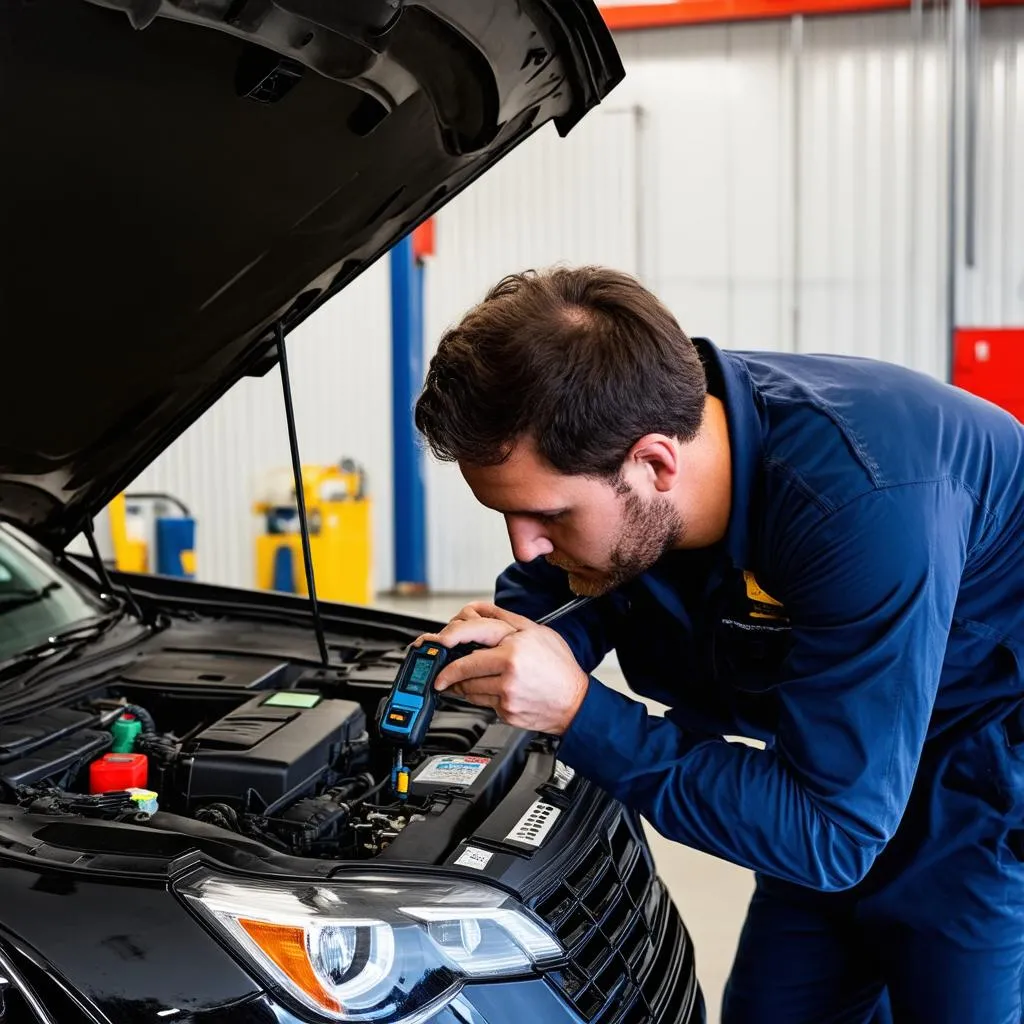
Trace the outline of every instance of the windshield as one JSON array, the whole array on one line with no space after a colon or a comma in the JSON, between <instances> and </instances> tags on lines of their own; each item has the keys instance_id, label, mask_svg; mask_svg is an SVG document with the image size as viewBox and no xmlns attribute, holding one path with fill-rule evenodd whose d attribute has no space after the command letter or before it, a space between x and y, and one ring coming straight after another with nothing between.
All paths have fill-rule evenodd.
<instances>
[{"instance_id":1,"label":"windshield","mask_svg":"<svg viewBox=\"0 0 1024 1024\"><path fill-rule=\"evenodd\" d=\"M4 661L45 642L52 635L109 610L100 600L81 588L18 538L17 531L3 525L0 529L0 661Z\"/></svg>"}]
</instances>

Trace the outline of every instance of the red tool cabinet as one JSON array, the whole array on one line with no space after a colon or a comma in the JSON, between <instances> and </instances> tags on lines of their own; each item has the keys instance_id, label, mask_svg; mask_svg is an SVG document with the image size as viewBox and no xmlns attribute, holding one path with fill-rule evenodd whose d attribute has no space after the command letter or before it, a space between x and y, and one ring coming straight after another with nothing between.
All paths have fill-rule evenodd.
<instances>
[{"instance_id":1,"label":"red tool cabinet","mask_svg":"<svg viewBox=\"0 0 1024 1024\"><path fill-rule=\"evenodd\" d=\"M952 379L953 384L1003 407L1024 422L1024 328L962 328L955 331Z\"/></svg>"}]
</instances>

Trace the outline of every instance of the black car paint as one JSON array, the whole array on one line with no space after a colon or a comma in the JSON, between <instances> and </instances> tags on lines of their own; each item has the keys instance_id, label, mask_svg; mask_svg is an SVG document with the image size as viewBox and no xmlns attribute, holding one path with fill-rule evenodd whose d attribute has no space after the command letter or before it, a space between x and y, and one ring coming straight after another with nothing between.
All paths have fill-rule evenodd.
<instances>
[{"instance_id":1,"label":"black car paint","mask_svg":"<svg viewBox=\"0 0 1024 1024\"><path fill-rule=\"evenodd\" d=\"M167 890L166 878L94 877L88 868L76 868L75 861L90 860L89 856L55 846L37 851L42 860L68 858L66 869L15 864L5 857L0 877L0 900L4 930L48 962L49 967L90 1003L113 1020L123 1019L128 1010L152 1020L152 1010L177 1008L189 1014L227 1005L259 994L259 987L216 940L202 930L189 912Z\"/></svg>"}]
</instances>

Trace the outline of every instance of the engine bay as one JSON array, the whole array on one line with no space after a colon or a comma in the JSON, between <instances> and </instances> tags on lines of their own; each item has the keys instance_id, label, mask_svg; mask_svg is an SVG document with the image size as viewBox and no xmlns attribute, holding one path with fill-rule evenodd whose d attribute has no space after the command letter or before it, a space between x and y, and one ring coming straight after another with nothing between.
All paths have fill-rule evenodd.
<instances>
[{"instance_id":1,"label":"engine bay","mask_svg":"<svg viewBox=\"0 0 1024 1024\"><path fill-rule=\"evenodd\" d=\"M0 725L0 786L3 801L39 815L70 815L143 825L159 823L158 815L173 815L220 829L292 856L350 859L387 857L425 862L439 859L500 801L522 769L529 751L545 740L499 723L493 711L449 699L441 703L421 750L408 761L412 779L407 797L399 800L390 787L392 749L376 733L376 712L401 663L402 650L362 658L347 666L319 668L260 655L161 649L146 652L88 697Z\"/></svg>"}]
</instances>

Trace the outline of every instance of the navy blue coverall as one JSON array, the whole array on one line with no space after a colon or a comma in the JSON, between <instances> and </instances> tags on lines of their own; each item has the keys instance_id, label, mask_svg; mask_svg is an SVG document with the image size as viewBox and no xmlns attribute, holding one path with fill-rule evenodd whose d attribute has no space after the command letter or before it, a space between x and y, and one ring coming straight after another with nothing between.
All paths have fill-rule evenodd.
<instances>
[{"instance_id":1,"label":"navy blue coverall","mask_svg":"<svg viewBox=\"0 0 1024 1024\"><path fill-rule=\"evenodd\" d=\"M899 367L859 359L727 352L698 339L711 391L725 403L732 455L732 504L726 539L713 549L669 552L647 573L557 625L587 673L613 648L632 690L669 706L664 719L594 679L561 745L560 758L647 818L664 836L755 870L758 879L725 998L724 1024L867 1022L885 997L897 1022L1020 1024L1024 970L1024 425L979 399ZM497 581L497 604L535 618L569 596L565 573L540 560L512 565ZM764 739L764 750L722 738L735 735Z\"/></svg>"}]
</instances>

